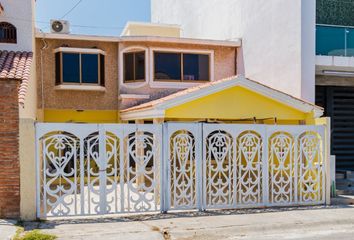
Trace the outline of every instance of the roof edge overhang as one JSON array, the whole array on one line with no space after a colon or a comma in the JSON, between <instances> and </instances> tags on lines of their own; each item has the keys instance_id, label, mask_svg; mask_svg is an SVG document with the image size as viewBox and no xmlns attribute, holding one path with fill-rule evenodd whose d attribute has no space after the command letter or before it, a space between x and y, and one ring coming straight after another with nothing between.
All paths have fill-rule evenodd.
<instances>
[{"instance_id":1,"label":"roof edge overhang","mask_svg":"<svg viewBox=\"0 0 354 240\"><path fill-rule=\"evenodd\" d=\"M36 32L35 37L38 39L49 39L70 40L93 41L116 42L128 42L126 43L133 42L131 43L138 42L166 43L186 44L205 45L212 46L235 47L241 47L242 43L242 39L238 38L232 40L216 40L206 39L175 37L148 36L124 36L120 37L112 36L83 35L79 34L70 34L48 33Z\"/></svg>"},{"instance_id":2,"label":"roof edge overhang","mask_svg":"<svg viewBox=\"0 0 354 240\"><path fill-rule=\"evenodd\" d=\"M132 110L126 109L121 111L121 116L122 120L134 120L143 119L164 118L166 110L214 93L236 86L240 86L260 94L268 98L305 113L313 113L313 117L316 118L323 116L323 109L317 106L277 90L271 88L257 82L247 79L243 76L236 76L234 77L216 84L187 93L156 104L142 108L138 106L130 108Z\"/></svg>"},{"instance_id":3,"label":"roof edge overhang","mask_svg":"<svg viewBox=\"0 0 354 240\"><path fill-rule=\"evenodd\" d=\"M138 111L134 111L122 113L120 114L121 120L125 121L134 120L151 119L160 118L164 118L165 116L165 110L161 109L145 109L147 110Z\"/></svg>"}]
</instances>

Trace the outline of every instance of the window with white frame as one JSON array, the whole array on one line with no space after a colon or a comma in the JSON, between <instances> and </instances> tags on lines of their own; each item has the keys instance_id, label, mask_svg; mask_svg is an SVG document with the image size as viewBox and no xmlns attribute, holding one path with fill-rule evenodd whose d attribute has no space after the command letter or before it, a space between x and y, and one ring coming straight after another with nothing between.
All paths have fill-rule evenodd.
<instances>
[{"instance_id":1,"label":"window with white frame","mask_svg":"<svg viewBox=\"0 0 354 240\"><path fill-rule=\"evenodd\" d=\"M190 82L197 81L210 81L210 55L208 54L193 53L181 52L172 52L154 51L153 58L154 56L154 81L177 81Z\"/></svg>"},{"instance_id":2,"label":"window with white frame","mask_svg":"<svg viewBox=\"0 0 354 240\"><path fill-rule=\"evenodd\" d=\"M105 86L105 77L104 73L105 65L105 56L99 51L74 52L66 51L57 51L55 54L56 76L56 85L64 84L81 85L96 85Z\"/></svg>"},{"instance_id":3,"label":"window with white frame","mask_svg":"<svg viewBox=\"0 0 354 240\"><path fill-rule=\"evenodd\" d=\"M124 74L123 78L125 83L134 82L144 82L145 80L145 73L146 69L145 68L145 51L139 51L135 52L127 52L123 53L123 68Z\"/></svg>"}]
</instances>

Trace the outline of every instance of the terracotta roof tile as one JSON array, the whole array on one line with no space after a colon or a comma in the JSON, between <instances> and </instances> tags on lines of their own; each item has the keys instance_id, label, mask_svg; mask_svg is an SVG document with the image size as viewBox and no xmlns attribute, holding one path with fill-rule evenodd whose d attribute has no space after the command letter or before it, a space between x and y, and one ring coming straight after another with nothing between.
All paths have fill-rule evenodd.
<instances>
[{"instance_id":1,"label":"terracotta roof tile","mask_svg":"<svg viewBox=\"0 0 354 240\"><path fill-rule=\"evenodd\" d=\"M17 51L19 52L9 51L0 51L0 79L18 79L22 81L20 85L19 92L19 103L24 104L25 96L28 88L30 75L31 71L31 66L33 59L33 52L23 52Z\"/></svg>"}]
</instances>

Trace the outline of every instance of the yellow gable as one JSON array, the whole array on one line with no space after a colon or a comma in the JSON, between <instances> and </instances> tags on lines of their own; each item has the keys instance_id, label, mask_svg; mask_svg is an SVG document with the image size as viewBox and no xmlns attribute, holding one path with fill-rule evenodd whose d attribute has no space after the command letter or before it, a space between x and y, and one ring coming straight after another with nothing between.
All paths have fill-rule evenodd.
<instances>
[{"instance_id":1,"label":"yellow gable","mask_svg":"<svg viewBox=\"0 0 354 240\"><path fill-rule=\"evenodd\" d=\"M279 120L297 121L312 118L312 114L302 112L284 104L247 89L241 86L235 86L188 102L165 110L165 119L218 119L229 120L250 119L254 118L259 119L276 118Z\"/></svg>"}]
</instances>

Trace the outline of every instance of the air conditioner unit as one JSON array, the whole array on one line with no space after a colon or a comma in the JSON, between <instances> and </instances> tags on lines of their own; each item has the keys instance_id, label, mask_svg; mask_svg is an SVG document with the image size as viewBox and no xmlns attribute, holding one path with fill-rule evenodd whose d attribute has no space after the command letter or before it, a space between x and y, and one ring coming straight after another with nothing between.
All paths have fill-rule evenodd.
<instances>
[{"instance_id":1,"label":"air conditioner unit","mask_svg":"<svg viewBox=\"0 0 354 240\"><path fill-rule=\"evenodd\" d=\"M50 21L51 27L51 32L54 33L58 33L65 34L70 33L70 25L68 21L64 20L52 20Z\"/></svg>"}]
</instances>

